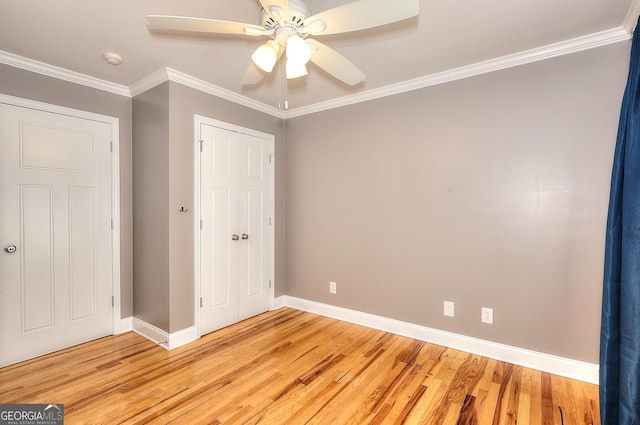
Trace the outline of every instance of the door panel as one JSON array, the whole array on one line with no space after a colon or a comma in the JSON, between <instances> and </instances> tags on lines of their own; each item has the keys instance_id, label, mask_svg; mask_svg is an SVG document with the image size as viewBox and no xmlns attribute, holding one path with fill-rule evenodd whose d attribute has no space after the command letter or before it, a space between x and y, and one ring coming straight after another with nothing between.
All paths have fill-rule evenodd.
<instances>
[{"instance_id":1,"label":"door panel","mask_svg":"<svg viewBox=\"0 0 640 425\"><path fill-rule=\"evenodd\" d=\"M237 226L237 195L234 189L235 158L237 151L228 136L214 128L202 134L203 146L201 154L201 257L207 261L201 261L201 281L208 283L201 286L201 331L205 333L237 322L238 301L237 290L238 268L234 266L239 261L232 236Z\"/></svg>"},{"instance_id":2,"label":"door panel","mask_svg":"<svg viewBox=\"0 0 640 425\"><path fill-rule=\"evenodd\" d=\"M256 190L249 190L247 193L248 200L247 205L247 227L248 233L251 237L246 242L247 247L246 258L248 276L247 283L247 296L253 296L261 294L263 289L262 284L262 272L264 268L262 250L262 245L261 212L263 208L263 195L262 191Z\"/></svg>"},{"instance_id":3,"label":"door panel","mask_svg":"<svg viewBox=\"0 0 640 425\"><path fill-rule=\"evenodd\" d=\"M16 245L15 253L0 252L0 365L6 365L110 334L113 330L112 295L111 189L110 124L27 108L0 104L0 243Z\"/></svg>"},{"instance_id":4,"label":"door panel","mask_svg":"<svg viewBox=\"0 0 640 425\"><path fill-rule=\"evenodd\" d=\"M96 242L94 236L97 231L94 220L95 215L96 193L95 188L81 187L69 187L69 258L71 297L71 320L75 320L90 317L96 314L96 296L98 292L95 266L96 260Z\"/></svg>"},{"instance_id":5,"label":"door panel","mask_svg":"<svg viewBox=\"0 0 640 425\"><path fill-rule=\"evenodd\" d=\"M202 144L200 171L201 175L201 216L202 222L200 256L201 271L200 276L201 293L200 330L203 334L268 310L270 306L271 294L269 283L271 248L269 222L271 187L269 167L269 141L260 138L202 123L200 127L200 137Z\"/></svg>"},{"instance_id":6,"label":"door panel","mask_svg":"<svg viewBox=\"0 0 640 425\"><path fill-rule=\"evenodd\" d=\"M21 164L22 168L45 169L64 171L94 172L94 145L93 134L68 128L62 128L43 126L33 122L23 122L20 126L20 131L22 135L20 142L20 152Z\"/></svg>"},{"instance_id":7,"label":"door panel","mask_svg":"<svg viewBox=\"0 0 640 425\"><path fill-rule=\"evenodd\" d=\"M270 301L269 275L270 243L270 228L269 221L271 181L270 183L268 143L258 138L245 138L241 145L246 156L239 158L240 169L239 173L240 177L238 182L240 197L240 220L248 237L240 246L240 264L244 266L245 274L239 279L239 291L240 303L239 316L241 320L269 309Z\"/></svg>"},{"instance_id":8,"label":"door panel","mask_svg":"<svg viewBox=\"0 0 640 425\"><path fill-rule=\"evenodd\" d=\"M230 191L226 188L213 188L211 199L211 209L213 212L211 219L211 226L206 229L211 232L210 238L212 242L212 264L211 276L213 281L220 283L213 288L210 304L214 307L218 307L235 304L235 301L231 301L231 290L230 286L231 278L231 271L228 263L233 261L230 244L230 240L227 236L230 231Z\"/></svg>"},{"instance_id":9,"label":"door panel","mask_svg":"<svg viewBox=\"0 0 640 425\"><path fill-rule=\"evenodd\" d=\"M22 287L20 303L22 304L22 329L26 332L53 326L54 275L53 232L53 186L41 186L25 185L20 187L21 195L21 237L20 245L23 255L22 270L18 271L22 276Z\"/></svg>"}]
</instances>

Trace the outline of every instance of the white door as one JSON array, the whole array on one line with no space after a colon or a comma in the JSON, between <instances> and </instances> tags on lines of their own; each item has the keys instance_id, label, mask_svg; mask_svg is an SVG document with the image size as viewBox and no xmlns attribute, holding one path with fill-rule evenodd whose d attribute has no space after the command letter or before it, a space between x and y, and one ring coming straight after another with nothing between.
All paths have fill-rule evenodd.
<instances>
[{"instance_id":1,"label":"white door","mask_svg":"<svg viewBox=\"0 0 640 425\"><path fill-rule=\"evenodd\" d=\"M110 124L0 103L0 250L0 367L110 334L113 330L112 295Z\"/></svg>"},{"instance_id":2,"label":"white door","mask_svg":"<svg viewBox=\"0 0 640 425\"><path fill-rule=\"evenodd\" d=\"M200 213L201 223L200 246L200 333L204 334L268 310L271 302L271 260L272 250L270 216L272 198L270 158L271 152L271 142L263 138L201 122L199 129L201 143L200 166Z\"/></svg>"}]
</instances>

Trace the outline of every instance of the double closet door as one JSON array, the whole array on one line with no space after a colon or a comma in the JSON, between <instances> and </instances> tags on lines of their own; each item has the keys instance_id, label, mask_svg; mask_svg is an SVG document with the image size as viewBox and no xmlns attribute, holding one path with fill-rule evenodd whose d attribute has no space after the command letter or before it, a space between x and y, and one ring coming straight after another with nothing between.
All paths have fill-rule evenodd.
<instances>
[{"instance_id":1,"label":"double closet door","mask_svg":"<svg viewBox=\"0 0 640 425\"><path fill-rule=\"evenodd\" d=\"M201 148L200 165L200 333L204 334L266 311L270 308L271 300L272 217L270 216L272 199L271 171L272 163L272 140L228 129L203 120L199 126Z\"/></svg>"}]
</instances>

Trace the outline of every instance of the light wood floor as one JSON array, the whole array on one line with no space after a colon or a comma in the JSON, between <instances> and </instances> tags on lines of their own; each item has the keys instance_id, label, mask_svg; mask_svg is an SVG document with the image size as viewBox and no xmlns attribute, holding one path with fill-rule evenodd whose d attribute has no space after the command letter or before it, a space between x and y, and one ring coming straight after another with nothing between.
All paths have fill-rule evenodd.
<instances>
[{"instance_id":1,"label":"light wood floor","mask_svg":"<svg viewBox=\"0 0 640 425\"><path fill-rule=\"evenodd\" d=\"M29 361L0 369L0 403L64 403L66 424L169 424L477 424L598 424L598 387L568 379L287 308L267 313L205 336L193 343L169 352L132 333L104 338Z\"/></svg>"}]
</instances>

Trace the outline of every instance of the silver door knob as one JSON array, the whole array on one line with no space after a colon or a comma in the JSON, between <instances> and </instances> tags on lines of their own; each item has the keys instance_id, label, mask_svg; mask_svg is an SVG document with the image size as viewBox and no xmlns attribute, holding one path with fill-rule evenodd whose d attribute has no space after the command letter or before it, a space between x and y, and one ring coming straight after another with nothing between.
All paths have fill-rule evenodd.
<instances>
[{"instance_id":1,"label":"silver door knob","mask_svg":"<svg viewBox=\"0 0 640 425\"><path fill-rule=\"evenodd\" d=\"M5 245L4 248L5 252L10 253L15 253L17 249L15 245Z\"/></svg>"},{"instance_id":2,"label":"silver door knob","mask_svg":"<svg viewBox=\"0 0 640 425\"><path fill-rule=\"evenodd\" d=\"M237 234L233 234L232 236L232 240L235 241L239 240L239 236Z\"/></svg>"},{"instance_id":3,"label":"silver door knob","mask_svg":"<svg viewBox=\"0 0 640 425\"><path fill-rule=\"evenodd\" d=\"M249 235L244 233L243 233L241 238L244 240L247 240L249 237Z\"/></svg>"}]
</instances>

